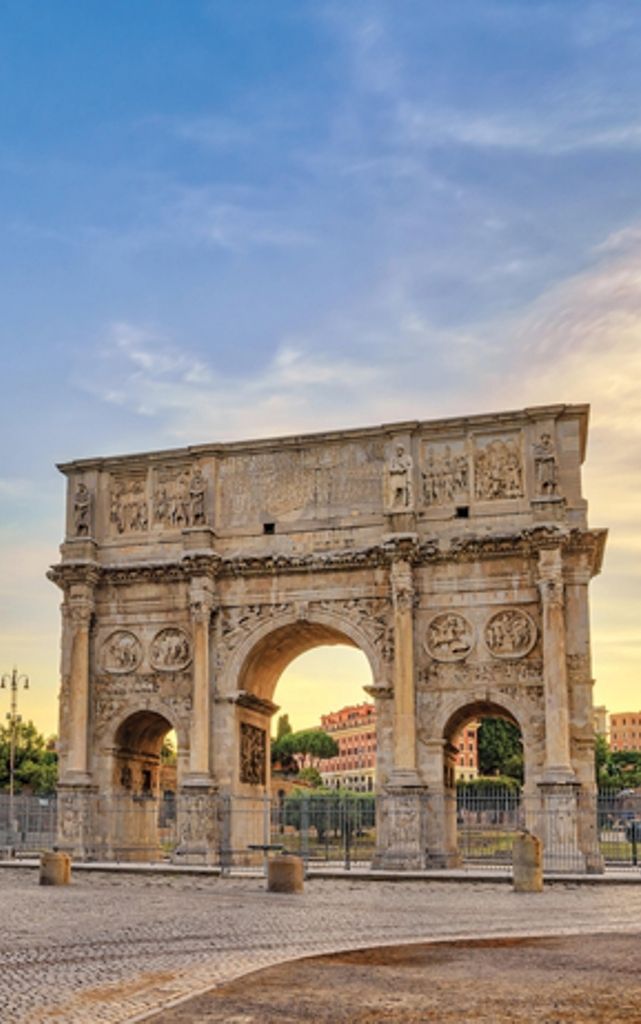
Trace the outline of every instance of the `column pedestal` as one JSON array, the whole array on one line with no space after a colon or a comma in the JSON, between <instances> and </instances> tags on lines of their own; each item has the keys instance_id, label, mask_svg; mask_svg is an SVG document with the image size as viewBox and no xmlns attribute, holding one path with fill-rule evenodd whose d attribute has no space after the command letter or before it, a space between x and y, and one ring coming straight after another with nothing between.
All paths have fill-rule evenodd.
<instances>
[{"instance_id":1,"label":"column pedestal","mask_svg":"<svg viewBox=\"0 0 641 1024\"><path fill-rule=\"evenodd\" d=\"M66 782L57 786L57 829L56 844L59 850L70 855L72 859L84 861L101 859L103 853L98 824L97 801L97 787L84 784L70 784Z\"/></svg>"},{"instance_id":2,"label":"column pedestal","mask_svg":"<svg viewBox=\"0 0 641 1024\"><path fill-rule=\"evenodd\" d=\"M176 863L191 864L214 864L218 862L221 843L221 804L217 787L211 783L204 785L187 780L178 793L177 806L177 820L178 842L171 859Z\"/></svg>"},{"instance_id":3,"label":"column pedestal","mask_svg":"<svg viewBox=\"0 0 641 1024\"><path fill-rule=\"evenodd\" d=\"M545 872L560 873L585 873L587 869L586 855L579 849L578 822L578 805L579 785L571 783L562 783L544 782L539 784L541 803L541 818L534 832L543 840L543 863Z\"/></svg>"},{"instance_id":4,"label":"column pedestal","mask_svg":"<svg viewBox=\"0 0 641 1024\"><path fill-rule=\"evenodd\" d=\"M426 865L426 788L422 786L409 787L389 785L377 798L377 849L372 864L372 868L403 871L424 869Z\"/></svg>"}]
</instances>

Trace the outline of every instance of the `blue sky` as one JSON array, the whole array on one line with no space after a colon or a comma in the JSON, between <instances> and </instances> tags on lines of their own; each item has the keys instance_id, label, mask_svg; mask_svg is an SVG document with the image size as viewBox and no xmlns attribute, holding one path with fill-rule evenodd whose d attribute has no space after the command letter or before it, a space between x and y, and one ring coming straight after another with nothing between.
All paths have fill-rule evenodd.
<instances>
[{"instance_id":1,"label":"blue sky","mask_svg":"<svg viewBox=\"0 0 641 1024\"><path fill-rule=\"evenodd\" d=\"M62 483L53 463L79 456L179 444L515 407L551 401L591 401L593 413L586 479L592 522L613 529L604 576L593 587L597 698L614 709L639 706L641 550L638 528L641 476L641 8L635 1L589 2L361 0L126 0L3 0L0 7L0 276L3 371L0 555L0 651L3 669L16 662L34 677L33 715L52 728L57 666L57 594L43 578L62 532Z\"/></svg>"}]
</instances>

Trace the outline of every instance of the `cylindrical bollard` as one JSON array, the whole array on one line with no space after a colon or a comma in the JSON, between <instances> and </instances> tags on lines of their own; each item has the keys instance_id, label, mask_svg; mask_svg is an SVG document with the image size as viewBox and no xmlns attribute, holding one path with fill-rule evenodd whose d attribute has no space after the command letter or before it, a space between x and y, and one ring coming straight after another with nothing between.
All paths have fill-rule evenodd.
<instances>
[{"instance_id":1,"label":"cylindrical bollard","mask_svg":"<svg viewBox=\"0 0 641 1024\"><path fill-rule=\"evenodd\" d=\"M538 837L528 832L524 831L516 834L513 845L513 888L515 892L539 892L543 891L542 842Z\"/></svg>"},{"instance_id":2,"label":"cylindrical bollard","mask_svg":"<svg viewBox=\"0 0 641 1024\"><path fill-rule=\"evenodd\" d=\"M71 857L67 854L58 852L54 850L41 853L39 881L40 885L65 885L70 883L71 879Z\"/></svg>"},{"instance_id":3,"label":"cylindrical bollard","mask_svg":"<svg viewBox=\"0 0 641 1024\"><path fill-rule=\"evenodd\" d=\"M267 871L268 891L284 893L298 893L303 891L304 883L304 867L303 860L297 856L286 854L272 856L268 861Z\"/></svg>"}]
</instances>

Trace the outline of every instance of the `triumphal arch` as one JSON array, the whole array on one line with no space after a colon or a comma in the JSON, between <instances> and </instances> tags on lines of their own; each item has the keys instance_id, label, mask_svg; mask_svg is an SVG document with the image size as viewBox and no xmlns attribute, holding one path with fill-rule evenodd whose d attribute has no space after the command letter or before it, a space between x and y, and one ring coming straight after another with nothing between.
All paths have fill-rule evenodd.
<instances>
[{"instance_id":1,"label":"triumphal arch","mask_svg":"<svg viewBox=\"0 0 641 1024\"><path fill-rule=\"evenodd\" d=\"M518 724L524 743L526 792L549 850L563 847L574 869L597 870L588 584L601 567L606 531L590 529L580 483L589 413L584 405L556 405L495 414L446 419L75 461L59 466L68 481L65 541L50 576L63 591L60 711L60 843L82 857L98 848L125 857L132 828L144 834L157 784L159 745L172 727L178 738L178 786L183 816L181 851L214 859L219 838L221 800L261 797L269 783L269 730L278 678L291 659L317 645L342 643L358 647L369 660L377 712L377 864L401 869L457 863L453 739L461 724L479 714L498 714ZM110 817L110 802L130 806L130 816Z\"/></svg>"}]
</instances>

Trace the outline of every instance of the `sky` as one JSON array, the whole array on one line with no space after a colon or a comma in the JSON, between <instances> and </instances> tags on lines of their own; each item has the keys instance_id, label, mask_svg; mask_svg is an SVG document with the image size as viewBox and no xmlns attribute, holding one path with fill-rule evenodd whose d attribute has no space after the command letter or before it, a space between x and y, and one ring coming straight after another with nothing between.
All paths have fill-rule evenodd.
<instances>
[{"instance_id":1,"label":"sky","mask_svg":"<svg viewBox=\"0 0 641 1024\"><path fill-rule=\"evenodd\" d=\"M0 6L0 341L4 387L0 413L0 669L15 665L32 679L20 709L46 732L55 730L60 593L45 578L63 532L63 481L54 463L84 456L499 410L552 402L591 403L592 413L584 481L592 525L611 529L603 573L591 586L596 701L615 711L641 708L641 187L641 6L635 1L541 0L270 0L2 0Z\"/></svg>"}]
</instances>

